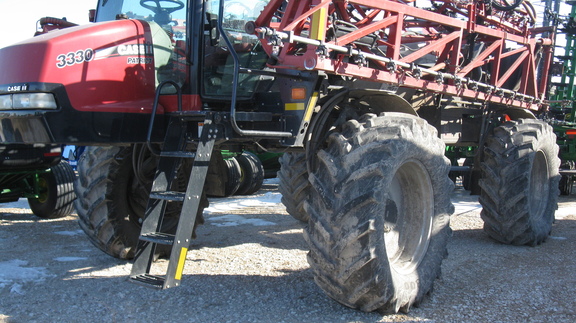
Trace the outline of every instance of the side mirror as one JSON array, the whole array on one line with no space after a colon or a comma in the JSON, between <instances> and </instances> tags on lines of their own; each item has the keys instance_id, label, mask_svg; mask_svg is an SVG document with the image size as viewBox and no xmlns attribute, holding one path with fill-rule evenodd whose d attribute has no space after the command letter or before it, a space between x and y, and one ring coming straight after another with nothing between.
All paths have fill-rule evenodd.
<instances>
[{"instance_id":1,"label":"side mirror","mask_svg":"<svg viewBox=\"0 0 576 323\"><path fill-rule=\"evenodd\" d=\"M209 13L207 15L208 24L210 39L210 45L213 46L217 46L219 42L220 34L217 25L218 24L217 17L216 15Z\"/></svg>"},{"instance_id":2,"label":"side mirror","mask_svg":"<svg viewBox=\"0 0 576 323\"><path fill-rule=\"evenodd\" d=\"M89 12L89 22L95 22L95 20L96 10L94 9L90 9Z\"/></svg>"}]
</instances>

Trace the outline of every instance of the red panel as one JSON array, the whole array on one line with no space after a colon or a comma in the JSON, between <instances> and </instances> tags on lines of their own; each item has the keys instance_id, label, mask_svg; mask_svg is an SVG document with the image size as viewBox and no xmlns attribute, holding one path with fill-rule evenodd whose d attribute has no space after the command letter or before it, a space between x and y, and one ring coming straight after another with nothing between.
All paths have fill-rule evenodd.
<instances>
[{"instance_id":1,"label":"red panel","mask_svg":"<svg viewBox=\"0 0 576 323\"><path fill-rule=\"evenodd\" d=\"M51 32L0 50L0 84L31 82L59 83L65 85L72 106L79 111L101 111L149 113L152 107L155 88L154 62L152 52L152 40L148 23L136 20L119 20L75 27Z\"/></svg>"}]
</instances>

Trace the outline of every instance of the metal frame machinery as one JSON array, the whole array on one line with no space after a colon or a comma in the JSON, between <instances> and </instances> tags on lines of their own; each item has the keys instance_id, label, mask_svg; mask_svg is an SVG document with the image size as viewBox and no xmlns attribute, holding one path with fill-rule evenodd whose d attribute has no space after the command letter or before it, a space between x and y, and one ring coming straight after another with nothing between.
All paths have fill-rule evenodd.
<instances>
[{"instance_id":1,"label":"metal frame machinery","mask_svg":"<svg viewBox=\"0 0 576 323\"><path fill-rule=\"evenodd\" d=\"M555 54L556 61L554 62L559 68L555 70L553 74L559 76L559 82L551 84L555 92L550 99L550 112L547 116L558 138L558 144L560 148L560 156L562 163L560 187L561 194L570 196L576 176L576 102L574 97L575 93L576 61L574 56L576 49L576 8L573 2L567 2L571 7L571 12L566 18L562 20L564 26L559 26L558 34L564 36L565 40L565 46L561 48L557 46L556 50L562 54ZM555 20L560 20L559 16L555 15Z\"/></svg>"},{"instance_id":2,"label":"metal frame machinery","mask_svg":"<svg viewBox=\"0 0 576 323\"><path fill-rule=\"evenodd\" d=\"M223 150L239 153L244 150L283 152L279 174L283 203L293 217L307 223L304 236L310 248L309 261L317 283L327 295L346 306L366 311L404 312L424 298L439 275L450 234L449 219L454 209L449 197L454 185L449 176L451 163L444 153L461 151L472 158L469 186L480 193L485 232L500 243L535 246L548 238L557 204L559 174L558 146L551 127L534 116L546 110L547 73L552 57L552 28L534 28L536 13L529 1L502 2L436 0L429 2L374 0L231 1L99 0L94 24L53 31L0 50L0 136L4 142L61 143L89 146L79 161L76 204L80 225L96 247L115 257L134 260L130 281L159 289L180 286L186 254L208 203L205 193L224 189L220 168ZM170 257L165 275L151 274L157 256Z\"/></svg>"}]
</instances>

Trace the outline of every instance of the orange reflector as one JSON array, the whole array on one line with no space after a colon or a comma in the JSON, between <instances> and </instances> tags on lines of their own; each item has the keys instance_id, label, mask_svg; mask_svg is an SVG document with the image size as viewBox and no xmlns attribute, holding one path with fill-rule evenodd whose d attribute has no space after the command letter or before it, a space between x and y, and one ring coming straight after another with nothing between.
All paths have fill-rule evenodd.
<instances>
[{"instance_id":1,"label":"orange reflector","mask_svg":"<svg viewBox=\"0 0 576 323\"><path fill-rule=\"evenodd\" d=\"M504 117L506 121L511 121L512 119L508 116L510 115L505 114Z\"/></svg>"},{"instance_id":2,"label":"orange reflector","mask_svg":"<svg viewBox=\"0 0 576 323\"><path fill-rule=\"evenodd\" d=\"M304 100L306 97L306 89L304 88L293 88L292 91L292 100Z\"/></svg>"},{"instance_id":3,"label":"orange reflector","mask_svg":"<svg viewBox=\"0 0 576 323\"><path fill-rule=\"evenodd\" d=\"M566 131L566 134L569 135L576 135L576 129L570 129Z\"/></svg>"}]
</instances>

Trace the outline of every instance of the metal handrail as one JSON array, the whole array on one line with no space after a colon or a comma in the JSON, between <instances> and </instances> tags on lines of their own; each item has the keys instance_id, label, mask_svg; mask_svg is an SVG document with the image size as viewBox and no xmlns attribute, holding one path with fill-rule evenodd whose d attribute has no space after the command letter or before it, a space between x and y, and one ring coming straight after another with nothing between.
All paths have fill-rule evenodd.
<instances>
[{"instance_id":1,"label":"metal handrail","mask_svg":"<svg viewBox=\"0 0 576 323\"><path fill-rule=\"evenodd\" d=\"M223 27L223 21L224 7L223 3L220 3L217 27L220 34L223 38L233 59L233 71L232 90L230 112L231 125L235 132L241 136L273 137L293 137L292 132L283 132L259 130L244 130L239 127L236 120L237 89L238 87L238 78L240 71L240 64L238 55L234 48L233 44L227 36Z\"/></svg>"},{"instance_id":2,"label":"metal handrail","mask_svg":"<svg viewBox=\"0 0 576 323\"><path fill-rule=\"evenodd\" d=\"M178 112L182 112L182 91L180 86L176 82L171 80L167 80L160 83L157 88L154 100L153 107L151 114L149 125L147 133L146 144L148 148L152 153L159 156L161 152L152 146L151 139L153 127L159 103L159 100L163 87L169 84L173 85L177 92L178 107L177 105Z\"/></svg>"}]
</instances>

